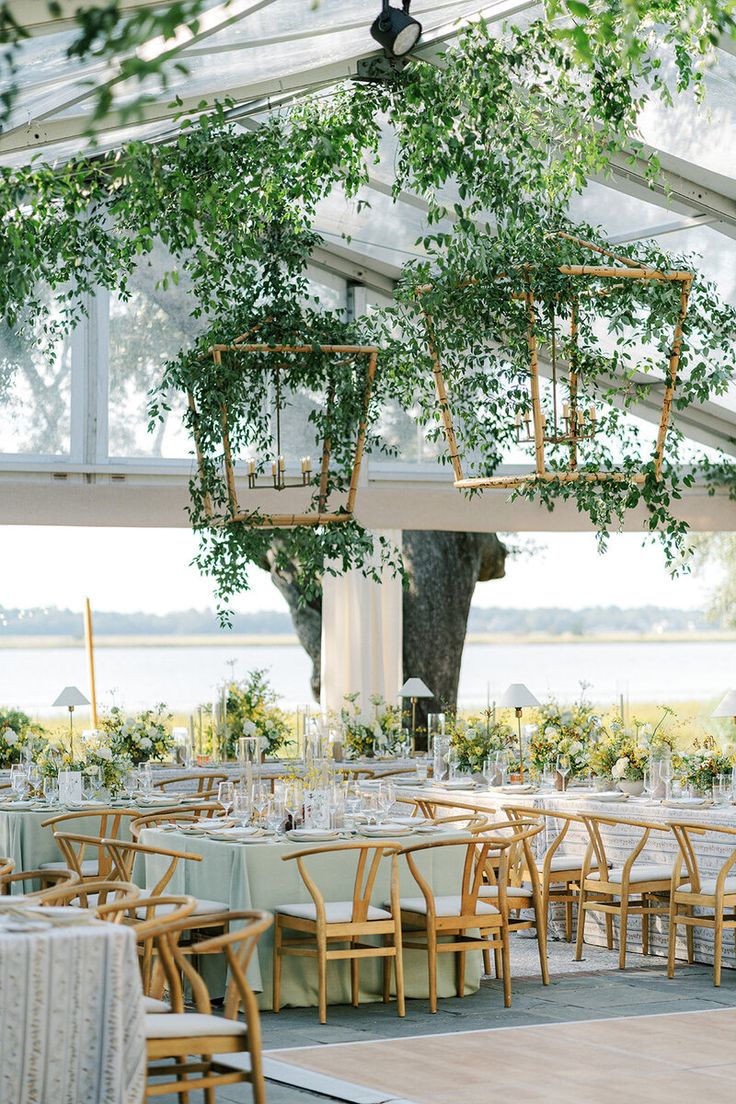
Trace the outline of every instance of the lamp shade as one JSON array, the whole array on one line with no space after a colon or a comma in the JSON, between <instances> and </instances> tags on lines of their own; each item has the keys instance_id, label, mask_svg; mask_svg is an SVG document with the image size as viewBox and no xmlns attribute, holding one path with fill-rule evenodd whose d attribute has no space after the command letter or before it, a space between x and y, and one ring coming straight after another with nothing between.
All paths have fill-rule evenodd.
<instances>
[{"instance_id":1,"label":"lamp shade","mask_svg":"<svg viewBox=\"0 0 736 1104\"><path fill-rule=\"evenodd\" d=\"M89 700L85 697L77 687L71 686L66 686L53 703L53 707L61 707L63 706L71 708L90 704Z\"/></svg>"},{"instance_id":2,"label":"lamp shade","mask_svg":"<svg viewBox=\"0 0 736 1104\"><path fill-rule=\"evenodd\" d=\"M712 717L736 717L736 690L729 690L711 714Z\"/></svg>"},{"instance_id":3,"label":"lamp shade","mask_svg":"<svg viewBox=\"0 0 736 1104\"><path fill-rule=\"evenodd\" d=\"M434 694L420 678L408 678L399 691L399 696L406 698L433 698Z\"/></svg>"},{"instance_id":4,"label":"lamp shade","mask_svg":"<svg viewBox=\"0 0 736 1104\"><path fill-rule=\"evenodd\" d=\"M526 686L527 685L520 684L511 684L504 693L499 703L500 707L511 708L538 707L540 703Z\"/></svg>"}]
</instances>

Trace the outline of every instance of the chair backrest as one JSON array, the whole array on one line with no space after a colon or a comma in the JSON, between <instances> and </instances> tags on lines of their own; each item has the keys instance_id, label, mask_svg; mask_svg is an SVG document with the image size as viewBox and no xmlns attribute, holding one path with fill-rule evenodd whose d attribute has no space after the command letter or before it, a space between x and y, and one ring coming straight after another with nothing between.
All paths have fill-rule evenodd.
<instances>
[{"instance_id":1,"label":"chair backrest","mask_svg":"<svg viewBox=\"0 0 736 1104\"><path fill-rule=\"evenodd\" d=\"M247 980L248 966L261 936L273 922L272 913L256 911L234 911L221 914L219 919L222 925L230 924L230 930L216 936L188 945L186 954L180 949L178 936L180 932L190 927L192 921L185 919L173 924L167 917L158 926L155 920L137 929L138 935L155 941L169 990L172 1010L177 1011L183 1007L183 983L189 985L197 1012L211 1013L211 1004L208 986L195 967L199 956L222 952L229 970L229 979L225 997L224 1012L226 1019L236 1019L241 1006L245 1016L250 1046L260 1048L260 1024L257 1000Z\"/></svg>"},{"instance_id":2,"label":"chair backrest","mask_svg":"<svg viewBox=\"0 0 736 1104\"><path fill-rule=\"evenodd\" d=\"M196 794L202 794L206 792L217 792L218 786L221 781L226 781L229 776L225 773L208 771L194 772L190 771L159 780L155 780L153 784L155 789L165 792L168 787L178 785L184 782L196 782Z\"/></svg>"},{"instance_id":3,"label":"chair backrest","mask_svg":"<svg viewBox=\"0 0 736 1104\"><path fill-rule=\"evenodd\" d=\"M110 868L110 879L125 882L132 881L135 861L138 856L154 856L170 860L156 884L151 889L151 896L159 896L170 882L180 859L187 861L202 861L201 855L156 846L135 841L128 841L116 839L106 839L101 841L101 846L107 857Z\"/></svg>"},{"instance_id":4,"label":"chair backrest","mask_svg":"<svg viewBox=\"0 0 736 1104\"><path fill-rule=\"evenodd\" d=\"M50 827L64 859L70 869L76 870L82 877L81 864L86 854L88 858L96 857L98 864L97 877L105 877L108 871L105 867L105 858L99 846L102 839L120 836L123 832L129 833L129 823L140 815L137 809L105 809L75 811L58 814L42 822L42 827ZM80 820L98 830L85 833L67 833L63 826L69 822ZM67 845L65 850L62 840L67 840ZM77 840L76 846L72 843ZM96 856L92 854L96 850ZM73 849L76 857L72 854Z\"/></svg>"},{"instance_id":5,"label":"chair backrest","mask_svg":"<svg viewBox=\"0 0 736 1104\"><path fill-rule=\"evenodd\" d=\"M13 872L15 867L15 863L13 859L5 857L0 857L0 887L2 886L2 882L5 877Z\"/></svg>"},{"instance_id":6,"label":"chair backrest","mask_svg":"<svg viewBox=\"0 0 736 1104\"><path fill-rule=\"evenodd\" d=\"M114 922L121 923L124 915L127 911L131 919L135 919L135 904L141 897L141 889L133 883L104 879L94 881L80 882L75 885L54 887L45 893L43 903L49 905L74 905L97 912L99 908L114 901L119 903L121 907L119 914L114 918Z\"/></svg>"},{"instance_id":7,"label":"chair backrest","mask_svg":"<svg viewBox=\"0 0 736 1104\"><path fill-rule=\"evenodd\" d=\"M670 823L678 844L678 851L673 868L672 877L673 892L682 880L682 868L685 867L685 881L690 883L693 893L702 893L702 880L699 859L693 838L702 836L708 833L730 836L733 844L733 850L722 862L715 880L715 898L723 897L725 889L725 882L736 862L736 828L720 825Z\"/></svg>"},{"instance_id":8,"label":"chair backrest","mask_svg":"<svg viewBox=\"0 0 736 1104\"><path fill-rule=\"evenodd\" d=\"M554 857L563 843L572 824L583 824L582 818L578 815L542 808L531 808L523 806L506 806L505 811L511 820L518 822L524 821L529 822L540 821L546 833L546 845L542 862L541 870L543 878L547 878L550 874ZM550 828L554 838L549 843ZM575 864L577 860L571 859L571 866Z\"/></svg>"},{"instance_id":9,"label":"chair backrest","mask_svg":"<svg viewBox=\"0 0 736 1104\"><path fill-rule=\"evenodd\" d=\"M398 869L397 856L401 849L399 844L382 842L378 843L356 841L343 844L307 849L282 856L283 861L296 861L299 873L315 905L318 923L325 923L325 899L307 867L306 860L317 855L345 854L352 852L357 860L352 896L351 923L364 923L367 919L371 899L380 865L384 859L391 859L391 899L398 901Z\"/></svg>"},{"instance_id":10,"label":"chair backrest","mask_svg":"<svg viewBox=\"0 0 736 1104\"><path fill-rule=\"evenodd\" d=\"M641 834L623 863L617 861L616 866L622 866L622 878L626 880L636 860L645 848L652 832L670 833L670 824L657 824L626 818L602 816L581 811L579 815L587 830L589 841L582 867L582 877L586 878L592 867L597 866L601 873L613 866L608 858L603 830L606 827L624 826L641 829Z\"/></svg>"},{"instance_id":11,"label":"chair backrest","mask_svg":"<svg viewBox=\"0 0 736 1104\"><path fill-rule=\"evenodd\" d=\"M76 872L71 870L63 870L53 871L41 869L11 873L0 878L0 896L11 894L13 885L18 885L22 887L24 882L32 883L37 881L54 882L53 886L37 890L22 888L23 897L44 901L59 888L79 885L80 879Z\"/></svg>"},{"instance_id":12,"label":"chair backrest","mask_svg":"<svg viewBox=\"0 0 736 1104\"><path fill-rule=\"evenodd\" d=\"M458 895L460 899L459 916L477 916L479 892L484 882L490 852L499 852L499 862L496 874L498 889L498 908L505 914L506 902L506 890L508 883L508 851L516 839L513 834L506 837L475 835L452 840L435 840L403 847L399 853L405 856L410 870L425 899L428 917L435 918L434 894L432 888L418 867L415 856L423 852L453 847L459 851L462 861L459 871Z\"/></svg>"},{"instance_id":13,"label":"chair backrest","mask_svg":"<svg viewBox=\"0 0 736 1104\"><path fill-rule=\"evenodd\" d=\"M524 881L530 881L535 888L539 886L539 873L533 849L533 842L544 830L544 819L534 818L521 819L511 818L507 820L491 822L475 833L482 837L491 836L508 840L508 846L504 854L508 887L517 887L522 885ZM501 853L492 849L486 860L486 875L490 884L499 884L498 871L500 863Z\"/></svg>"}]
</instances>

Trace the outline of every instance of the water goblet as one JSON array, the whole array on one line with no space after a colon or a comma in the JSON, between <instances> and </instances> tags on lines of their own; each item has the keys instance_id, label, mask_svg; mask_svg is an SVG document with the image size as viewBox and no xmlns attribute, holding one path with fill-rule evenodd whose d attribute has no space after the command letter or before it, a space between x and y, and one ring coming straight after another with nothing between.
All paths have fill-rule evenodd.
<instances>
[{"instance_id":1,"label":"water goblet","mask_svg":"<svg viewBox=\"0 0 736 1104\"><path fill-rule=\"evenodd\" d=\"M96 798L101 787L102 780L100 767L95 765L88 765L83 772L83 785L84 799L88 801L92 801Z\"/></svg>"},{"instance_id":2,"label":"water goblet","mask_svg":"<svg viewBox=\"0 0 736 1104\"><path fill-rule=\"evenodd\" d=\"M150 797L153 791L153 775L151 767L149 763L147 763L140 769L139 773L140 789L145 797Z\"/></svg>"},{"instance_id":3,"label":"water goblet","mask_svg":"<svg viewBox=\"0 0 736 1104\"><path fill-rule=\"evenodd\" d=\"M302 788L300 783L296 782L292 782L286 787L284 803L285 807L290 819L292 828L296 828L301 817L303 802Z\"/></svg>"},{"instance_id":4,"label":"water goblet","mask_svg":"<svg viewBox=\"0 0 736 1104\"><path fill-rule=\"evenodd\" d=\"M496 767L497 771L501 776L501 786L506 785L508 781L509 757L509 753L507 749L500 749L496 754Z\"/></svg>"},{"instance_id":5,"label":"water goblet","mask_svg":"<svg viewBox=\"0 0 736 1104\"><path fill-rule=\"evenodd\" d=\"M233 815L239 823L241 828L245 828L248 824L251 816L251 804L249 796L245 788L239 787L234 787L233 799L232 803L233 807ZM229 783L224 783L224 785L229 785Z\"/></svg>"},{"instance_id":6,"label":"water goblet","mask_svg":"<svg viewBox=\"0 0 736 1104\"><path fill-rule=\"evenodd\" d=\"M218 801L224 810L225 818L229 816L230 809L233 807L235 796L235 787L233 783L225 781L219 783L218 790Z\"/></svg>"},{"instance_id":7,"label":"water goblet","mask_svg":"<svg viewBox=\"0 0 736 1104\"><path fill-rule=\"evenodd\" d=\"M49 806L55 806L58 802L59 797L58 780L55 776L46 776L43 780L43 792L45 800Z\"/></svg>"},{"instance_id":8,"label":"water goblet","mask_svg":"<svg viewBox=\"0 0 736 1104\"><path fill-rule=\"evenodd\" d=\"M253 790L253 797L252 802L254 811L258 820L262 819L268 805L270 795L268 790L262 781L255 783Z\"/></svg>"},{"instance_id":9,"label":"water goblet","mask_svg":"<svg viewBox=\"0 0 736 1104\"><path fill-rule=\"evenodd\" d=\"M24 798L28 785L25 771L20 764L13 764L11 767L10 777L11 787L16 796L17 801Z\"/></svg>"},{"instance_id":10,"label":"water goblet","mask_svg":"<svg viewBox=\"0 0 736 1104\"><path fill-rule=\"evenodd\" d=\"M669 800L670 796L670 786L673 775L672 761L670 756L663 756L659 762L659 777L665 786L665 800Z\"/></svg>"}]
</instances>

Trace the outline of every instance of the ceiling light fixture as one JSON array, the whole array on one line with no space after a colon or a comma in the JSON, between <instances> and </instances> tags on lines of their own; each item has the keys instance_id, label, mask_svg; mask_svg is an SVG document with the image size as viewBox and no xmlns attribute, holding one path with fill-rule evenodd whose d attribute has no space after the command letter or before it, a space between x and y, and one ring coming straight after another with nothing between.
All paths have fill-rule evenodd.
<instances>
[{"instance_id":1,"label":"ceiling light fixture","mask_svg":"<svg viewBox=\"0 0 736 1104\"><path fill-rule=\"evenodd\" d=\"M401 57L407 55L414 47L422 34L422 26L418 21L409 15L410 0L402 0L402 9L391 7L388 0L383 0L382 11L371 26L371 35L384 49L389 57Z\"/></svg>"}]
</instances>

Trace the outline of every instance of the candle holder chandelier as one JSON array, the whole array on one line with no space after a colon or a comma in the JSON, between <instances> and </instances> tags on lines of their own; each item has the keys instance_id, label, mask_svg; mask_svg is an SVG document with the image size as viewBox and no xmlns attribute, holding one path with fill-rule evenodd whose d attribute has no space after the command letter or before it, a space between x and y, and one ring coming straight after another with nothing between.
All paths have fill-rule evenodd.
<instances>
[{"instance_id":1,"label":"candle holder chandelier","mask_svg":"<svg viewBox=\"0 0 736 1104\"><path fill-rule=\"evenodd\" d=\"M644 483L644 474L619 471L578 469L578 444L593 439L601 429L595 406L581 404L579 391L581 379L578 340L579 297L573 299L566 319L558 319L568 327L569 355L566 368L567 397L561 402L557 394L562 381L558 354L557 321L553 303L549 311L551 317L550 356L551 416L544 414L540 391L538 317L530 266L526 271L527 291L510 293L510 298L525 302L529 359L529 400L515 411L513 424L517 443L534 445L535 465L533 472L515 475L465 477L431 314L422 303L422 296L433 289L431 284L418 289L433 367L435 388L454 477L454 486L461 489L518 488L548 481L629 482ZM680 303L669 352L655 454L655 477L660 480L667 432L681 351L683 327L693 275L690 271L661 271L560 231L554 235L609 258L616 263L609 265L558 265L560 274L597 281L619 281L619 288L628 279L677 283L680 289ZM567 465L550 469L546 465L545 447L562 445L568 448ZM610 288L595 286L580 295L609 296L616 288L615 282ZM462 286L478 285L479 280L465 281Z\"/></svg>"},{"instance_id":2,"label":"candle holder chandelier","mask_svg":"<svg viewBox=\"0 0 736 1104\"><path fill-rule=\"evenodd\" d=\"M378 349L374 346L350 345L265 344L248 341L250 334L244 334L229 344L214 344L206 354L217 368L221 367L224 355L234 354L243 358L244 372L248 371L248 358L257 356L273 360L271 383L265 401L270 408L272 454L264 460L248 454L243 460L248 491L280 492L295 488L314 487L314 494L308 508L300 513L278 513L260 506L241 507L236 480L236 462L230 432L231 416L226 402L219 409L222 438L222 469L227 501L227 513L221 514L216 510L208 490L207 467L198 427L200 416L192 390L188 390L188 404L192 417L193 433L205 515L214 524L244 523L251 528L269 529L346 523L352 519L366 437L368 409L377 365ZM328 375L325 403L324 436L317 442L320 454L319 467L314 471L311 455L304 455L299 460L299 471L290 472L284 452L283 415L286 405L285 393L298 391L298 384L290 380L296 356L316 353L334 358L336 366ZM333 451L332 426L336 400L335 371L346 371L346 361L366 361L365 379L347 495L340 509L330 508L329 501L333 488L330 481L330 462Z\"/></svg>"}]
</instances>

